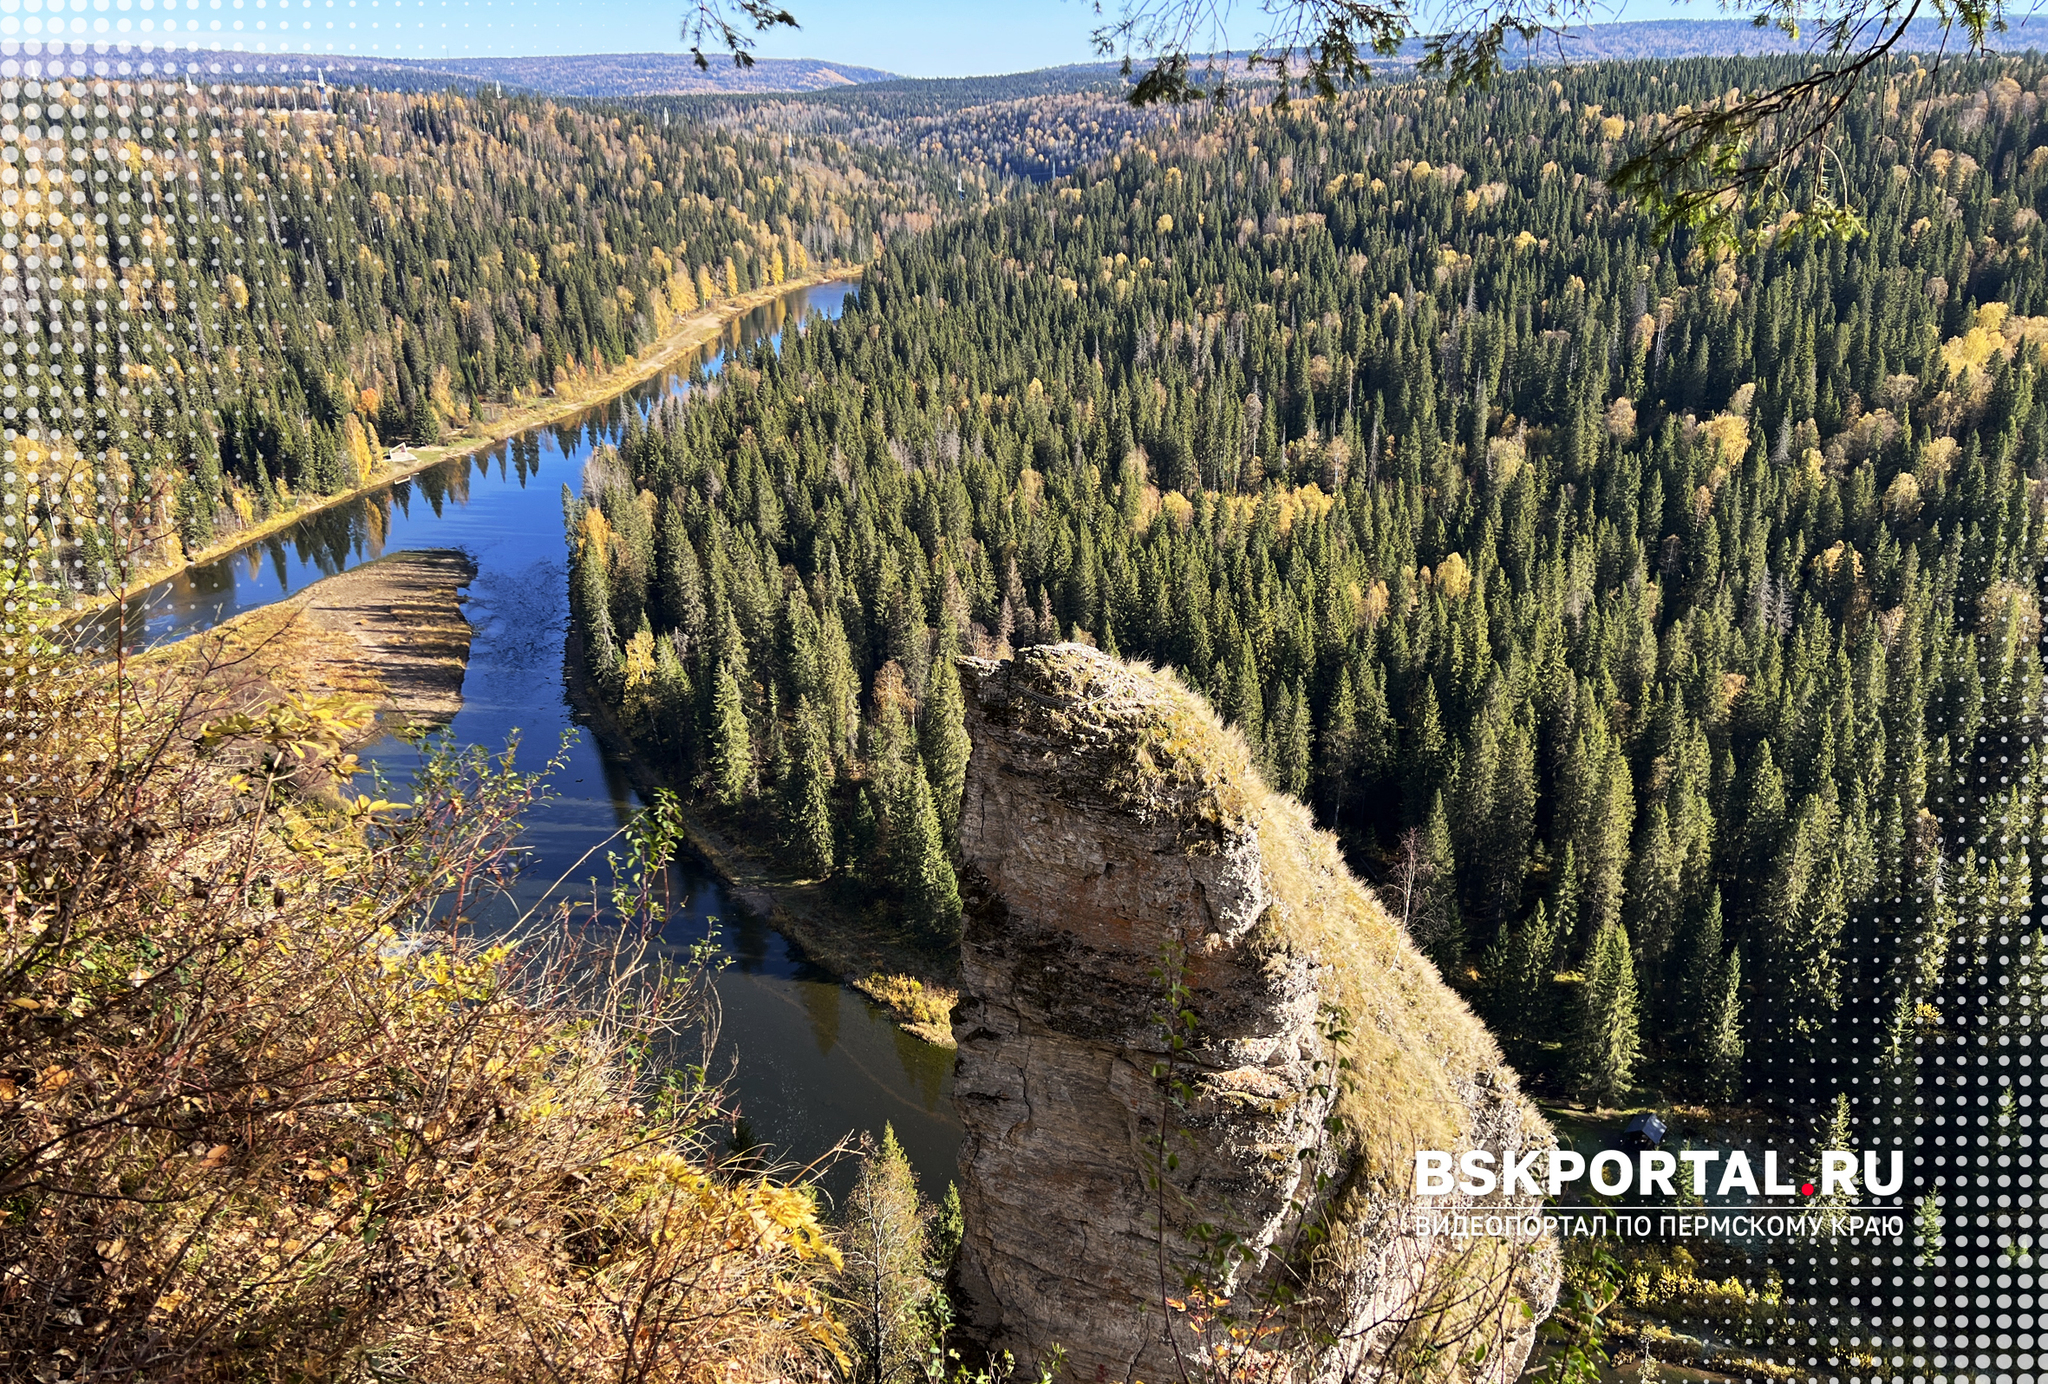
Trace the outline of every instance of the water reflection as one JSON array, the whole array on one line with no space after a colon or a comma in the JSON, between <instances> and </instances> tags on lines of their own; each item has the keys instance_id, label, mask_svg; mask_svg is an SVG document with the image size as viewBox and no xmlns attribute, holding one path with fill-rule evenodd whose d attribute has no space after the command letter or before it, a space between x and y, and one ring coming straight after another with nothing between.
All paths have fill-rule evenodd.
<instances>
[{"instance_id":1,"label":"water reflection","mask_svg":"<svg viewBox=\"0 0 2048 1384\"><path fill-rule=\"evenodd\" d=\"M798 291L731 324L721 339L613 401L313 514L240 551L179 574L130 601L117 622L130 648L184 637L394 550L459 547L478 564L465 608L476 630L461 710L449 730L459 743L501 747L515 730L522 736L518 768L538 770L577 720L565 693L563 659L568 620L561 486L579 486L582 465L596 445L617 439L628 422L699 386L745 343L770 340L815 312L836 318L855 285L831 284ZM940 1192L955 1167L959 1136L949 1097L952 1053L910 1039L873 1006L804 960L784 938L756 922L731 916L716 882L697 861L676 862L676 883L690 901L673 919L667 943L681 950L704 936L715 918L732 964L720 979L723 1038L739 1062L737 1096L755 1136L792 1160L808 1162L850 1132L892 1122L927 1191ZM559 795L531 817L528 840L535 857L513 903L524 907L567 871L580 883L603 869L603 851L579 870L575 863L622 824L640 804L624 766L583 729L553 787ZM368 752L402 785L412 765L412 750L389 740ZM110 648L118 618L111 612L79 631L94 647ZM827 1187L841 1192L851 1174L843 1168Z\"/></svg>"}]
</instances>

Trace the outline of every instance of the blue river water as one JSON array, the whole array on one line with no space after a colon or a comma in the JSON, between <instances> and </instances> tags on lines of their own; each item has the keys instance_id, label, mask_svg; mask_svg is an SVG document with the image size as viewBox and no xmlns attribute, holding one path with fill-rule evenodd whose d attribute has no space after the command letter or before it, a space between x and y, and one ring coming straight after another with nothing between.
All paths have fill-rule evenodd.
<instances>
[{"instance_id":1,"label":"blue river water","mask_svg":"<svg viewBox=\"0 0 2048 1384\"><path fill-rule=\"evenodd\" d=\"M517 731L521 769L543 768L566 730L577 730L565 767L550 783L557 795L531 817L527 839L533 859L521 882L530 900L642 807L621 762L578 719L565 689L565 647L569 618L561 488L579 489L584 461L637 411L643 414L720 368L732 351L840 313L857 284L833 282L797 290L728 324L723 337L610 402L576 417L531 430L472 457L450 460L369 495L332 507L239 551L164 581L130 601L125 624L131 648L188 636L389 552L422 548L462 549L478 564L465 609L475 629L460 711L449 729L458 742L499 749ZM752 1135L783 1161L809 1164L846 1135L892 1123L928 1196L941 1194L956 1167L960 1131L951 1106L952 1053L903 1034L881 1010L808 962L778 933L728 908L717 881L699 861L676 860L673 878L687 898L663 940L680 948L715 928L731 964L719 976L721 1059L737 1066L730 1086ZM402 782L412 750L388 740L366 753ZM850 1176L844 1166L824 1179L828 1191L842 1190Z\"/></svg>"}]
</instances>

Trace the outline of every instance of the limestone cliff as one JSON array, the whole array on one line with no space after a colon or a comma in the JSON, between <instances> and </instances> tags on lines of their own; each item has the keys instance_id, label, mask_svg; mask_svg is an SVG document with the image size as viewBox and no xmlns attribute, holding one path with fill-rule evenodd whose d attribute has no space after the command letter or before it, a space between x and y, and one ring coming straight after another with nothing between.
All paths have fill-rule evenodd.
<instances>
[{"instance_id":1,"label":"limestone cliff","mask_svg":"<svg viewBox=\"0 0 2048 1384\"><path fill-rule=\"evenodd\" d=\"M1297 805L1263 786L1240 739L1175 679L1073 644L1032 649L1005 663L964 660L971 753L960 833L968 894L955 1094L966 1132L960 1172L966 1231L961 1270L976 1330L1029 1363L1061 1347L1074 1380L1175 1380L1194 1338L1161 1304L1207 1243L1196 1226L1219 1226L1250 1254L1222 1283L1244 1313L1286 1280L1315 1304L1280 1317L1308 1347L1302 1378L1514 1378L1556 1293L1556 1249L1547 1239L1454 1241L1414 1234L1410 1189L1416 1148L1510 1152L1552 1141L1489 1037ZM1161 1020L1169 975L1184 983L1192 1027L1185 1050L1172 1056ZM1148 1176L1163 1146L1174 1157L1163 1196ZM1522 1205L1494 1196L1484 1210Z\"/></svg>"}]
</instances>

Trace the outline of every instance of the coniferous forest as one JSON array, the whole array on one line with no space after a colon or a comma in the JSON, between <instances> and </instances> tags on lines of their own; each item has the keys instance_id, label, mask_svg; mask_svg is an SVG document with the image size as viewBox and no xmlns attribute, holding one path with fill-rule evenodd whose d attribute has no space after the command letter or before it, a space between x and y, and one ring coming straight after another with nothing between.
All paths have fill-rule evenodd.
<instances>
[{"instance_id":1,"label":"coniferous forest","mask_svg":"<svg viewBox=\"0 0 2048 1384\"><path fill-rule=\"evenodd\" d=\"M1782 61L1753 59L1515 74L1484 93L1414 83L1160 128L1103 162L886 244L845 319L762 355L597 457L567 508L582 656L642 746L713 808L779 830L805 875L835 877L939 953L958 935L960 896L949 848L967 755L954 657L1071 639L1174 667L1244 733L1271 782L1302 798L1540 1086L1609 1103L1643 1087L1702 1102L1825 1099L1896 1073L1945 1021L1944 977L1997 970L2034 890L2025 852L2039 749L2005 733L2037 707L2048 400L2035 397L2048 325L2040 204L2048 187L2048 66L2034 60L1892 66L1853 105L1832 141L1865 227L1846 241L1805 236L1789 214L1739 252L1656 236L1600 179L1668 111L1789 77ZM1826 1070L1826 1091L1774 1091L1770 1072Z\"/></svg>"},{"instance_id":2,"label":"coniferous forest","mask_svg":"<svg viewBox=\"0 0 2048 1384\"><path fill-rule=\"evenodd\" d=\"M1943 983L2028 909L2022 791L2036 748L1986 739L2036 705L2048 402L2035 397L2048 319L2041 269L2048 66L2030 58L1887 66L1848 109L1828 148L1863 226L1847 239L1807 235L1790 212L1735 248L1658 235L1601 179L1677 110L1788 79L1790 59L1751 58L1516 72L1485 92L1410 81L1277 109L1263 101L1139 118L1087 82L1041 79L610 106L514 96L240 88L233 100L173 82L116 110L12 108L58 149L85 139L128 201L104 253L121 312L72 323L70 373L119 383L126 422L108 454L161 558L204 548L292 502L373 482L393 444L423 445L629 362L688 312L840 264L864 268L847 319L740 363L600 456L567 506L580 657L648 757L715 811L773 825L811 877L943 958L960 921L951 842L967 755L953 657L1071 639L1174 667L1244 733L1271 782L1305 801L1523 1065L1556 1091L1605 1100L1643 1086L1707 1102L1769 1097L1763 1071L1852 1047L1851 1065L1897 1064L1944 1021ZM113 570L125 539L86 520L90 497L49 495L25 523L70 513L88 569ZM152 158L232 237L150 191ZM9 364L34 395L38 342L9 340Z\"/></svg>"},{"instance_id":3,"label":"coniferous forest","mask_svg":"<svg viewBox=\"0 0 2048 1384\"><path fill-rule=\"evenodd\" d=\"M920 165L881 147L722 131L650 111L578 106L481 90L430 95L341 89L201 89L167 81L109 107L10 96L6 119L57 158L92 159L124 218L96 236L103 274L70 286L30 245L10 271L55 302L68 290L97 317L80 321L74 373L119 382L132 406L115 450L140 510L134 527L177 542L143 555L145 567L205 548L303 498L337 494L379 478L391 447L431 445L494 422L507 408L576 393L634 359L695 310L872 255L881 237L927 222L935 196ZM117 568L121 547L105 529L85 534L87 569L99 576ZM181 179L218 220L179 217L163 184Z\"/></svg>"},{"instance_id":4,"label":"coniferous forest","mask_svg":"<svg viewBox=\"0 0 2048 1384\"><path fill-rule=\"evenodd\" d=\"M1412 1210L1403 1158L1342 1140L1347 1110L1449 1077L1510 1111L1525 1147L1614 1145L1614 1111L1654 1106L1726 1147L1762 1140L1771 1213L1804 1175L1821 1231L1545 1237L1561 1253L1509 1284L1477 1231L1395 1235L1385 1336L1369 1368L1412 1380L1658 1378L1657 1350L1727 1377L1902 1369L1906 1274L1962 1332L1968 1275L2032 1269L2030 1226L1983 1190L2029 1167L2026 1054L2048 944L2036 908L2048 503L2048 59L1879 61L1824 138L1826 188L1856 219L1739 212L1733 242L1658 227L1604 181L1681 114L1799 79L1805 59L1754 56L1513 71L1480 88L1404 79L1276 106L1269 86L1188 108L1141 111L1099 69L794 94L588 100L136 77L0 79L0 389L8 468L0 505L1 664L0 1229L0 1367L146 1377L1053 1380L1064 1357L979 1359L965 1267L994 1241L977 1128L969 1024L949 1100L931 1051L827 982L770 971L673 890L693 843L737 902L780 892L789 971L821 917L893 969L842 980L915 992L898 1015L943 1029L973 890L958 841L970 749L960 660L1073 641L1171 670L1235 728L1259 777L1298 800L1506 1051L1514 1072L1361 895L1314 945L1380 932L1417 1032L1448 1015L1473 1037L1352 1066L1347 991L1304 989L1299 1069L1255 1147L1302 1176L1263 1241L1206 1220L1172 1243L1173 1142L1209 1117L1186 1055L1203 1019L1177 939L1118 1003L1133 1092L1129 1177L1148 1209L1101 1234L1143 1249L1142 1333L1215 1345L1182 1379L1315 1379L1315 1310L1357 1208ZM809 1066L756 1088L790 1108L841 1079L877 1124L834 1202L831 1159L755 1136L713 1059L728 957ZM378 571L404 446L457 454L419 487L437 524L470 473L526 490L549 449L538 521ZM818 320L620 394L724 319L827 274L860 280L837 320ZM210 583L179 644L95 659L127 626L43 623L53 604L119 594L129 615L177 583ZM591 846L509 931L495 910L525 879L563 767L590 779L552 840ZM465 676L493 715L559 715L555 758L458 738ZM1830 1154L1912 1145L1895 1207L1828 1189ZM373 774L407 677L431 663L408 768ZM1119 1169L1079 1138L1040 1144L1062 1193ZM283 516L358 491L369 522L315 542ZM320 578L347 567L358 594L282 644ZM1250 1311L1254 1260L1288 1319L1269 1334ZM1872 1208L1911 1230L1843 1230Z\"/></svg>"}]
</instances>

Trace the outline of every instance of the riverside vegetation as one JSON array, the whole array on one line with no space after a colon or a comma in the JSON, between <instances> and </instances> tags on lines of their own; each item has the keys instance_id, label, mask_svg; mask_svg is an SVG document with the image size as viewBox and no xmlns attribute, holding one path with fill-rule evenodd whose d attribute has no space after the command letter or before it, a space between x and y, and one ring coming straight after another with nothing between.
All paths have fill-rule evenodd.
<instances>
[{"instance_id":1,"label":"riverside vegetation","mask_svg":"<svg viewBox=\"0 0 2048 1384\"><path fill-rule=\"evenodd\" d=\"M723 1175L705 1160L719 1096L692 1044L703 1035L704 958L658 967L638 942L664 915L658 865L674 839L659 816L633 833L601 929L578 928L567 907L485 939L466 926L516 867L518 822L543 787L480 750L431 754L409 809L333 790L368 711L345 698L288 697L251 710L238 695L240 654L219 641L166 677L143 667L116 689L83 672L41 685L55 757L5 835L0 1030L0 1356L9 1374L182 1379L413 1377L694 1379L736 1363L752 1378L823 1367L841 1339L824 1299L838 1256L809 1190L759 1173Z\"/></svg>"},{"instance_id":2,"label":"riverside vegetation","mask_svg":"<svg viewBox=\"0 0 2048 1384\"><path fill-rule=\"evenodd\" d=\"M839 141L736 134L641 113L494 95L211 88L141 82L110 107L84 90L11 93L28 139L114 172L119 224L100 237L105 270L73 280L56 271L60 249L32 230L7 267L54 304L80 313L73 338L51 338L49 378L40 381L39 342L8 342L11 365L60 394L66 344L72 374L120 397L114 456L132 515L122 538L87 501L62 515L80 526L81 581L118 586L125 570L174 563L311 498L346 492L388 475L386 449L482 435L507 411L592 392L700 308L739 300L831 264L867 259L880 237L933 202L903 156ZM172 212L164 184L182 176L221 219L211 226Z\"/></svg>"},{"instance_id":3,"label":"riverside vegetation","mask_svg":"<svg viewBox=\"0 0 2048 1384\"><path fill-rule=\"evenodd\" d=\"M297 691L274 663L309 637L299 619L233 626L109 672L76 667L45 646L51 676L14 690L51 729L48 759L0 840L0 1364L18 1378L486 1380L524 1372L555 1380L804 1380L969 1377L944 1351L945 1278L960 1240L958 1198L926 1206L892 1137L866 1149L845 1213L829 1221L807 1170L768 1165L737 1148L715 1058L714 950L705 943L672 960L651 946L672 906L663 865L680 844L680 813L670 797L622 833L607 890L584 902L552 897L505 927L502 897L523 862L522 825L549 790L502 755L415 733L424 752L406 805L363 793L351 747L375 736L370 697ZM447 713L414 688L399 710Z\"/></svg>"},{"instance_id":4,"label":"riverside vegetation","mask_svg":"<svg viewBox=\"0 0 2048 1384\"><path fill-rule=\"evenodd\" d=\"M2026 800L2040 748L1986 742L2037 706L2047 402L2039 398L2047 67L2032 60L1889 69L1845 123L1839 151L1851 185L1868 190L1867 235L1842 242L1763 225L1753 254L1709 256L1606 194L1598 178L1670 110L1785 77L1783 62L1747 60L1517 74L1484 94L1411 84L1159 136L1056 185L889 246L843 321L762 356L596 459L568 508L584 656L648 749L724 813L778 829L803 873L844 880L849 899L943 953L960 923L951 839L966 752L953 657L1070 638L1173 665L1243 731L1272 783L1309 803L1540 1087L1601 1103L1652 1088L1713 1103L1768 1095L1747 1079L1760 1061L1798 1072L1838 1057L1838 1085L1905 1080L1917 1045L1949 1021L1944 985L1964 956L1996 993L2009 979L1995 939L2031 896ZM1891 1117L1874 1094L1858 1120Z\"/></svg>"},{"instance_id":5,"label":"riverside vegetation","mask_svg":"<svg viewBox=\"0 0 2048 1384\"><path fill-rule=\"evenodd\" d=\"M1716 1102L1790 1100L1754 1079L1762 1060L1831 1073L1857 1138L1879 1133L1920 1047L1966 1019L1956 977L2008 998L2022 980L2000 938L2032 894L2025 795L2039 790L2038 747L1997 740L2040 704L2038 584L2048 403L2039 398L2045 65L2031 60L1890 66L1845 120L1835 151L1866 204L1867 236L1820 242L1765 225L1741 256L1661 242L1599 179L1669 112L1792 74L1762 59L1522 73L1462 96L1420 83L1125 135L1109 160L937 216L951 181L836 136L769 189L777 149L641 112L482 97L337 96L352 123L277 96L231 125L203 94L164 93L222 154L199 186L248 232L236 266L162 220L130 226L119 311L66 287L81 369L132 389L133 435L116 459L142 533L202 543L293 494L355 485L364 456L625 357L660 329L647 307L831 254L870 262L847 319L743 363L600 458L568 508L581 656L643 751L721 824L772 827L802 869L942 961L961 923L954 835L966 754L953 656L1069 639L1170 664L1237 726L1272 786L1303 799L1541 1090L1612 1102L1649 1089ZM300 792L355 730L357 711L301 699L213 720L194 690L15 707L74 715L34 831L9 831L4 1078L7 1198L8 1340L183 1375L548 1372L684 1378L728 1357L754 1373L904 1379L945 1321L949 1216L920 1209L881 1144L864 1202L889 1252L855 1258L800 1184L718 1156L716 1084L694 1054L696 981L554 925L489 945L450 925L513 859L513 819L540 787L485 758L440 757L408 812ZM78 528L103 567L125 559L78 491L30 486L10 500L24 532ZM651 926L673 811L642 826L608 914ZM590 156L590 182L495 184L485 149L519 167ZM1620 1290L1581 1268L1570 1301L1582 1347ZM197 337L145 325L167 298Z\"/></svg>"}]
</instances>

